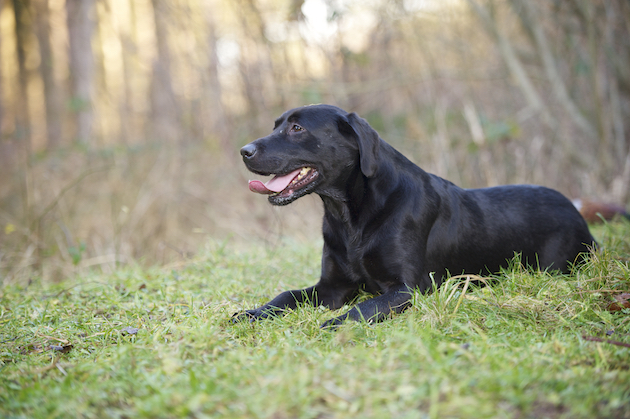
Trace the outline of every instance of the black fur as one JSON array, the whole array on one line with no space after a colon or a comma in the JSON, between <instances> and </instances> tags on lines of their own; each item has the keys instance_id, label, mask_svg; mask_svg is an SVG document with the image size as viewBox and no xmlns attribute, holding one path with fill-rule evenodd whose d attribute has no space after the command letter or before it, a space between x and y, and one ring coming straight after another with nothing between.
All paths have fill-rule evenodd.
<instances>
[{"instance_id":1,"label":"black fur","mask_svg":"<svg viewBox=\"0 0 630 419\"><path fill-rule=\"evenodd\" d=\"M567 272L582 253L587 253L595 243L583 218L567 198L556 191L541 186L515 185L478 189L463 189L448 181L424 171L380 138L364 119L330 105L315 105L288 110L276 122L272 133L245 146L240 152L249 171L264 175L288 173L300 167L315 168L319 176L303 189L268 197L272 204L285 205L307 193L316 192L324 203L323 235L324 241L321 276L317 284L303 290L286 291L261 307L235 315L235 320L264 318L295 307L302 302L338 309L355 297L359 289L378 295L357 305L346 313L324 323L323 327L336 325L347 319L380 321L392 312L402 312L410 303L412 291L428 292L432 287L431 272L438 286L447 274L494 274L519 252L523 263L535 267Z\"/></svg>"}]
</instances>

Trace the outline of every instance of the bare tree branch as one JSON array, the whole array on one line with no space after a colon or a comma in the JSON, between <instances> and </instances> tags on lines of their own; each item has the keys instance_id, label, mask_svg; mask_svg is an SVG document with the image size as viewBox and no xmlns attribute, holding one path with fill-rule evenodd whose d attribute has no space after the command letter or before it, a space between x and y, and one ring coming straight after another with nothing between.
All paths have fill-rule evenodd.
<instances>
[{"instance_id":1,"label":"bare tree branch","mask_svg":"<svg viewBox=\"0 0 630 419\"><path fill-rule=\"evenodd\" d=\"M521 19L533 35L538 52L542 60L546 74L549 79L552 88L557 99L578 127L590 137L595 138L598 134L593 126L582 113L571 98L559 73L547 39L534 9L533 3L528 1L523 1L511 0L513 8L521 6L524 13L520 14Z\"/></svg>"},{"instance_id":2,"label":"bare tree branch","mask_svg":"<svg viewBox=\"0 0 630 419\"><path fill-rule=\"evenodd\" d=\"M527 100L529 104L536 112L541 113L546 124L553 128L555 124L548 110L519 59L512 45L508 39L501 31L486 9L479 4L476 0L467 0L480 19L487 32L497 41L502 55L512 74L515 78Z\"/></svg>"}]
</instances>

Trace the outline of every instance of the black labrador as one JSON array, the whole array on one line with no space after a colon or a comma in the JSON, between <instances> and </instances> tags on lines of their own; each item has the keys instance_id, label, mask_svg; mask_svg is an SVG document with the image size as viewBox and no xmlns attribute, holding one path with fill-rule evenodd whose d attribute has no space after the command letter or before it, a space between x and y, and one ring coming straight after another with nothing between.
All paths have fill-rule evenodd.
<instances>
[{"instance_id":1,"label":"black labrador","mask_svg":"<svg viewBox=\"0 0 630 419\"><path fill-rule=\"evenodd\" d=\"M448 274L495 274L519 253L522 263L533 267L567 272L575 262L595 244L585 221L570 201L557 191L539 186L515 185L476 189L463 189L448 181L424 171L380 138L377 132L361 117L330 105L312 105L289 110L277 119L272 133L243 147L240 151L245 164L250 171L260 175L276 175L266 183L255 180L248 183L252 191L269 195L267 200L274 205L286 205L309 193L317 193L324 203L323 234L324 242L320 281L310 288L283 292L262 307L235 314L234 320L267 318L304 303L337 309L353 299L361 289L378 296L360 303L341 316L328 320L321 327L335 326L347 319L379 321L391 313L399 313L410 305L413 291L428 292Z\"/></svg>"}]
</instances>

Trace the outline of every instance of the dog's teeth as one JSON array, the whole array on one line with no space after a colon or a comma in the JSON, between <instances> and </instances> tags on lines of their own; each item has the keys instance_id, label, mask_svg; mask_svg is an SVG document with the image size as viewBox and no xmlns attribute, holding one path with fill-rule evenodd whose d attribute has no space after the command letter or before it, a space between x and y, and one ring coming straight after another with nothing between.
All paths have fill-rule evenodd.
<instances>
[{"instance_id":1,"label":"dog's teeth","mask_svg":"<svg viewBox=\"0 0 630 419\"><path fill-rule=\"evenodd\" d=\"M291 185L295 184L301 180L309 171L309 168L307 167L303 167L299 173L291 183Z\"/></svg>"},{"instance_id":2,"label":"dog's teeth","mask_svg":"<svg viewBox=\"0 0 630 419\"><path fill-rule=\"evenodd\" d=\"M307 167L303 167L296 177L289 183L289 186L295 185L296 184L303 179L310 170L311 169Z\"/></svg>"}]
</instances>

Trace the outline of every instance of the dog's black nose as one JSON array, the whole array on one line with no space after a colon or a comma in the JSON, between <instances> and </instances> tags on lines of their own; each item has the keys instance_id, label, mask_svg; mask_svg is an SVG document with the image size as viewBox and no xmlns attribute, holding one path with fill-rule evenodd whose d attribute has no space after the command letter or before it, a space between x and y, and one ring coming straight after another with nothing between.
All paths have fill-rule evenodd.
<instances>
[{"instance_id":1,"label":"dog's black nose","mask_svg":"<svg viewBox=\"0 0 630 419\"><path fill-rule=\"evenodd\" d=\"M254 156L256 152L257 151L256 146L251 143L250 143L241 148L240 153L244 158L250 158Z\"/></svg>"}]
</instances>

